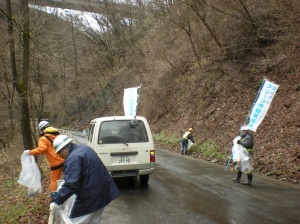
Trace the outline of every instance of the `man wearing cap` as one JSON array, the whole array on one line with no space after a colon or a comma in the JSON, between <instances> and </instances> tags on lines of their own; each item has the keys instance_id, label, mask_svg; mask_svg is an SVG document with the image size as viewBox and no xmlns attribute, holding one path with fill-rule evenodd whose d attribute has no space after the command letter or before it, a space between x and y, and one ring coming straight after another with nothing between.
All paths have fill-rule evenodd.
<instances>
[{"instance_id":1,"label":"man wearing cap","mask_svg":"<svg viewBox=\"0 0 300 224\"><path fill-rule=\"evenodd\" d=\"M26 155L39 155L44 154L46 157L49 164L51 170L50 173L50 184L51 196L53 200L56 194L55 192L57 187L56 185L56 181L61 179L61 175L63 170L64 159L58 156L55 151L53 147L53 142L56 137L60 134L56 128L51 127L48 121L41 121L38 126L41 133L40 136L41 136L39 140L38 141L38 147L34 149L29 150L25 150Z\"/></svg>"},{"instance_id":2,"label":"man wearing cap","mask_svg":"<svg viewBox=\"0 0 300 224\"><path fill-rule=\"evenodd\" d=\"M100 223L102 214L105 206L107 206L110 202L118 197L120 193L114 181L104 165L94 150L86 145L79 145L71 143L72 139L65 135L59 135L54 141L54 147L58 155L65 159L64 172L64 182L59 190L58 190L56 199L50 204L50 211L52 212L56 210L69 198L75 193L76 198L70 214L70 218L73 224L80 223Z\"/></svg>"},{"instance_id":3,"label":"man wearing cap","mask_svg":"<svg viewBox=\"0 0 300 224\"><path fill-rule=\"evenodd\" d=\"M251 163L253 159L252 154L254 144L252 135L250 133L249 128L245 127L242 127L241 130L241 139L237 141L237 144L239 144L246 148L249 153L250 157L250 163ZM242 183L245 185L252 185L252 181L253 177L252 171L250 172L248 172L247 175L248 181ZM240 182L241 180L242 173L240 169L238 167L237 176L237 177L231 180L234 182Z\"/></svg>"},{"instance_id":4,"label":"man wearing cap","mask_svg":"<svg viewBox=\"0 0 300 224\"><path fill-rule=\"evenodd\" d=\"M193 144L194 143L196 142L194 141L192 133L194 132L192 128L189 128L187 132L185 132L180 141L181 143L181 154L183 155L187 155L188 145L188 140L191 140Z\"/></svg>"}]
</instances>

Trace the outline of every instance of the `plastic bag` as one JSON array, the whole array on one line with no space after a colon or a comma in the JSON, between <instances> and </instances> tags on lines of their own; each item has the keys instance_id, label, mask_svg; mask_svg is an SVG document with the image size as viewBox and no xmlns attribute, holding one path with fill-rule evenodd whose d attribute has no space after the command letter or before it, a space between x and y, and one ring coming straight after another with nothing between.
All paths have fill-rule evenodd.
<instances>
[{"instance_id":1,"label":"plastic bag","mask_svg":"<svg viewBox=\"0 0 300 224\"><path fill-rule=\"evenodd\" d=\"M35 160L34 156L30 155L26 155L24 151L21 157L21 158L21 160L22 168L18 182L20 184L24 186L28 187L28 197L30 197L34 196L37 192L41 193L42 188L41 183L41 176L40 171L35 161Z\"/></svg>"},{"instance_id":2,"label":"plastic bag","mask_svg":"<svg viewBox=\"0 0 300 224\"><path fill-rule=\"evenodd\" d=\"M55 223L61 223L68 224L72 224L72 222L70 218L69 217L75 201L76 199L76 195L74 194L66 200L58 211L54 213L55 217ZM57 183L57 193L62 186L64 182L64 180L58 180Z\"/></svg>"},{"instance_id":3,"label":"plastic bag","mask_svg":"<svg viewBox=\"0 0 300 224\"><path fill-rule=\"evenodd\" d=\"M251 164L252 162L252 158L250 154L246 148L240 145L239 144L240 151L240 155L241 159L238 164L241 171L247 173L249 173L253 171L253 168Z\"/></svg>"},{"instance_id":4,"label":"plastic bag","mask_svg":"<svg viewBox=\"0 0 300 224\"><path fill-rule=\"evenodd\" d=\"M252 157L251 155L246 148L239 144L237 144L237 141L240 140L240 136L237 136L233 141L234 144L232 148L232 161L236 163L235 169L239 168L242 172L248 173L253 171L253 168L251 164L252 162Z\"/></svg>"},{"instance_id":5,"label":"plastic bag","mask_svg":"<svg viewBox=\"0 0 300 224\"><path fill-rule=\"evenodd\" d=\"M188 143L188 149L190 149L190 147L194 144L189 138Z\"/></svg>"},{"instance_id":6,"label":"plastic bag","mask_svg":"<svg viewBox=\"0 0 300 224\"><path fill-rule=\"evenodd\" d=\"M235 162L239 162L241 159L239 151L239 147L238 146L237 141L240 140L240 136L237 136L237 137L233 139L232 155L232 161Z\"/></svg>"}]
</instances>

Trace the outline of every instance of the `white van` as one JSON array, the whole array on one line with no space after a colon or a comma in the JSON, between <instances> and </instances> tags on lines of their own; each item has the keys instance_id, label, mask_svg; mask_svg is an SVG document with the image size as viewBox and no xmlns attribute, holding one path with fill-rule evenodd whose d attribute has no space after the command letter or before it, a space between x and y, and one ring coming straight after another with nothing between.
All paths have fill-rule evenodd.
<instances>
[{"instance_id":1,"label":"white van","mask_svg":"<svg viewBox=\"0 0 300 224\"><path fill-rule=\"evenodd\" d=\"M140 178L141 184L147 184L149 179L149 174L154 173L155 157L155 153L153 139L149 125L146 119L138 116L134 118L122 116L114 116L112 117L102 117L92 120L89 127L87 139L87 145L94 149L110 173L112 177L120 177L139 176Z\"/></svg>"}]
</instances>

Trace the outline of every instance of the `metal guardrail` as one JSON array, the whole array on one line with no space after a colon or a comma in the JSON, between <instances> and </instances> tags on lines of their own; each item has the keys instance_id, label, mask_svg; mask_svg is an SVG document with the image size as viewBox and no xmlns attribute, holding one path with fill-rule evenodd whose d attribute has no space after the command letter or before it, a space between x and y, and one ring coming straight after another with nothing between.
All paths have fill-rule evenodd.
<instances>
[{"instance_id":1,"label":"metal guardrail","mask_svg":"<svg viewBox=\"0 0 300 224\"><path fill-rule=\"evenodd\" d=\"M76 144L80 144L79 143L73 136L74 135L69 132L63 129L59 129L60 134L66 135L70 138L74 140L72 141Z\"/></svg>"}]
</instances>

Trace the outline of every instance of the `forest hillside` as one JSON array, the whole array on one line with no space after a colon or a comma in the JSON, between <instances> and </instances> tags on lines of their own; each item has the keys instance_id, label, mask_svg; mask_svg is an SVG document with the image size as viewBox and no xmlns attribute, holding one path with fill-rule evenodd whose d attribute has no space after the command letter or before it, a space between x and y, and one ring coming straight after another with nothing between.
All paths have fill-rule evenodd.
<instances>
[{"instance_id":1,"label":"forest hillside","mask_svg":"<svg viewBox=\"0 0 300 224\"><path fill-rule=\"evenodd\" d=\"M106 8L108 15L107 20L98 20L100 26L111 24L105 33L96 33L88 27L80 28L74 22L76 18L72 16L68 24L55 16L36 10L32 10L31 74L29 95L32 115L38 120L48 117L54 126L81 130L87 127L90 120L100 116L123 115L123 89L141 85L141 94L137 114L145 117L149 120L157 145L179 153L179 140L184 131L191 127L195 130L196 145L191 149L189 156L212 161L225 166L232 147L232 139L239 134L240 128L245 122L264 77L280 86L266 116L256 132L252 133L254 137L254 172L298 184L300 180L300 65L300 1L251 0L221 1L184 0L180 1L152 1L140 5L132 11L132 20L126 20ZM1 43L2 53L1 84L12 90L5 77L9 73L10 67L8 58L3 52L8 52L7 34L3 36ZM7 104L7 98L3 97L1 104L2 132L8 130L12 119ZM16 102L12 107L15 114L14 123L18 131L20 111ZM1 14L1 34L6 32L5 16ZM4 97L9 94L1 89Z\"/></svg>"},{"instance_id":2,"label":"forest hillside","mask_svg":"<svg viewBox=\"0 0 300 224\"><path fill-rule=\"evenodd\" d=\"M147 22L151 24L143 38L139 40L129 54L126 63L112 75L110 84L116 97L106 108L100 107L95 111L94 116L123 115L122 98L124 88L142 85L138 115L147 117L156 136L157 143L179 153L179 137L190 127L195 128L196 148L192 150L191 156L220 163L225 166L227 159L231 152L232 139L239 134L239 129L244 123L264 78L280 85L266 117L254 135L255 144L254 151L254 163L255 171L261 174L296 183L300 180L300 74L299 70L300 42L299 12L295 9L300 6L295 1L289 5L285 0L275 6L269 1L248 2L247 10L237 3L229 10L230 4L226 1L222 1L218 6L212 5L197 4L193 1L181 1L181 5L176 5L161 13L166 13L159 18L153 17L147 18ZM86 123L81 123L84 128Z\"/></svg>"}]
</instances>

